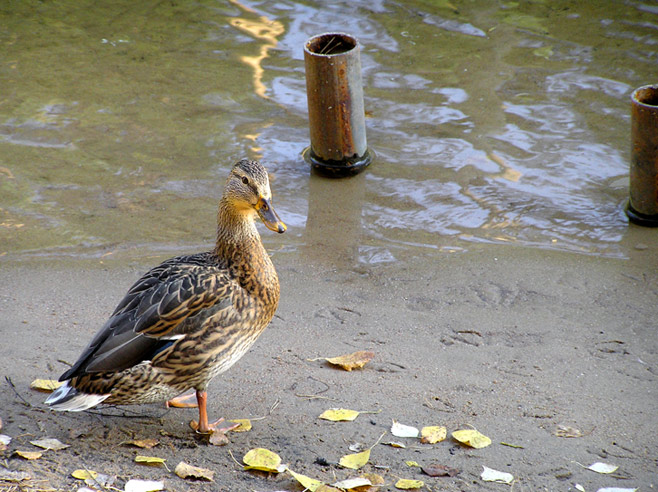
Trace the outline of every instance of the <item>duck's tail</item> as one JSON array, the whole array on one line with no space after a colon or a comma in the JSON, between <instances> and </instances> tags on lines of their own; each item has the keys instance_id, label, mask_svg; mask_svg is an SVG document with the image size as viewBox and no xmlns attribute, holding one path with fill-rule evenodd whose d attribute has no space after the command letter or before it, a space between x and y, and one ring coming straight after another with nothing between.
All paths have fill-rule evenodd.
<instances>
[{"instance_id":1,"label":"duck's tail","mask_svg":"<svg viewBox=\"0 0 658 492\"><path fill-rule=\"evenodd\" d=\"M67 380L45 400L45 403L55 410L60 411L83 411L98 405L110 396L109 394L91 394L80 392L75 388L69 384L71 380Z\"/></svg>"}]
</instances>

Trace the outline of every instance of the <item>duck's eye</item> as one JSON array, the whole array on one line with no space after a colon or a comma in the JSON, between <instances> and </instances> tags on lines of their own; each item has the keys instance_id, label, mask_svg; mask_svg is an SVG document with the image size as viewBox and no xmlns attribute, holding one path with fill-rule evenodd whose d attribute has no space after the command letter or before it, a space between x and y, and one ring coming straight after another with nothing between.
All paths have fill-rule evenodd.
<instances>
[{"instance_id":1,"label":"duck's eye","mask_svg":"<svg viewBox=\"0 0 658 492\"><path fill-rule=\"evenodd\" d=\"M243 176L242 179L243 184L247 185L249 184L249 180L248 178Z\"/></svg>"}]
</instances>

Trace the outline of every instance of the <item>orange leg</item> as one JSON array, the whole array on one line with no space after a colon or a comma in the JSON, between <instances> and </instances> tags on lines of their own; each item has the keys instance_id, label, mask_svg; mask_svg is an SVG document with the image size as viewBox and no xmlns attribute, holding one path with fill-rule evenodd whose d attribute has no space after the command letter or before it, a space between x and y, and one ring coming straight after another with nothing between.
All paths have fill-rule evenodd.
<instances>
[{"instance_id":1,"label":"orange leg","mask_svg":"<svg viewBox=\"0 0 658 492\"><path fill-rule=\"evenodd\" d=\"M225 419L221 418L212 423L208 423L207 406L207 391L191 392L174 398L166 402L167 407L188 408L198 407L199 411L199 423L193 422L192 425L198 433L205 434L210 434L214 432L225 432L239 427L239 424L232 424L223 428L217 426ZM193 399L196 395L196 401Z\"/></svg>"}]
</instances>

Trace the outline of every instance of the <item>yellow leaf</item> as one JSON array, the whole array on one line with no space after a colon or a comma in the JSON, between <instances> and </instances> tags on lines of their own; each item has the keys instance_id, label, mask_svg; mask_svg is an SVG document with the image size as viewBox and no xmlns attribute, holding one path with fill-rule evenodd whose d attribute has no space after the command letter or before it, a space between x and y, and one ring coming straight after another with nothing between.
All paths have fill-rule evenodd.
<instances>
[{"instance_id":1,"label":"yellow leaf","mask_svg":"<svg viewBox=\"0 0 658 492\"><path fill-rule=\"evenodd\" d=\"M81 480L95 479L98 475L98 473L94 471L81 469L76 469L78 470L73 471L71 475L74 478Z\"/></svg>"},{"instance_id":2,"label":"yellow leaf","mask_svg":"<svg viewBox=\"0 0 658 492\"><path fill-rule=\"evenodd\" d=\"M137 463L150 466L154 465L156 466L164 464L167 460L163 458L149 456L137 455L134 460Z\"/></svg>"},{"instance_id":3,"label":"yellow leaf","mask_svg":"<svg viewBox=\"0 0 658 492\"><path fill-rule=\"evenodd\" d=\"M30 388L34 389L38 391L47 392L52 392L64 383L56 380L44 379L36 379L31 382Z\"/></svg>"},{"instance_id":4,"label":"yellow leaf","mask_svg":"<svg viewBox=\"0 0 658 492\"><path fill-rule=\"evenodd\" d=\"M370 455L370 448L358 453L346 455L340 458L339 464L344 467L352 469L357 470L361 468L366 465L369 459Z\"/></svg>"},{"instance_id":5,"label":"yellow leaf","mask_svg":"<svg viewBox=\"0 0 658 492\"><path fill-rule=\"evenodd\" d=\"M286 466L281 464L281 459L279 455L269 450L262 448L254 448L246 453L243 459L245 466L245 470L254 469L269 472L275 472L277 473L285 470Z\"/></svg>"},{"instance_id":6,"label":"yellow leaf","mask_svg":"<svg viewBox=\"0 0 658 492\"><path fill-rule=\"evenodd\" d=\"M181 461L176 467L174 471L176 475L183 478L203 479L209 481L214 481L214 471L190 465L186 463Z\"/></svg>"},{"instance_id":7,"label":"yellow leaf","mask_svg":"<svg viewBox=\"0 0 658 492\"><path fill-rule=\"evenodd\" d=\"M25 451L17 450L16 449L15 454L25 459L30 460L35 460L40 458L43 454L43 452L39 451Z\"/></svg>"},{"instance_id":8,"label":"yellow leaf","mask_svg":"<svg viewBox=\"0 0 658 492\"><path fill-rule=\"evenodd\" d=\"M395 483L395 487L403 490L416 489L420 488L424 486L424 482L420 480L400 479Z\"/></svg>"},{"instance_id":9,"label":"yellow leaf","mask_svg":"<svg viewBox=\"0 0 658 492\"><path fill-rule=\"evenodd\" d=\"M421 429L421 443L434 444L444 440L447 435L447 431L446 427L442 426L428 426Z\"/></svg>"},{"instance_id":10,"label":"yellow leaf","mask_svg":"<svg viewBox=\"0 0 658 492\"><path fill-rule=\"evenodd\" d=\"M353 410L338 408L334 408L324 411L319 417L319 418L331 421L352 421L356 419L360 412Z\"/></svg>"},{"instance_id":11,"label":"yellow leaf","mask_svg":"<svg viewBox=\"0 0 658 492\"><path fill-rule=\"evenodd\" d=\"M385 479L380 475L373 473L366 473L362 475L362 476L370 481L372 485L382 485L385 483Z\"/></svg>"},{"instance_id":12,"label":"yellow leaf","mask_svg":"<svg viewBox=\"0 0 658 492\"><path fill-rule=\"evenodd\" d=\"M420 465L415 461L406 461L405 464L410 467L420 467Z\"/></svg>"},{"instance_id":13,"label":"yellow leaf","mask_svg":"<svg viewBox=\"0 0 658 492\"><path fill-rule=\"evenodd\" d=\"M362 367L374 357L374 352L366 351L358 351L353 353L341 356L324 359L331 364L336 365L348 371Z\"/></svg>"},{"instance_id":14,"label":"yellow leaf","mask_svg":"<svg viewBox=\"0 0 658 492\"><path fill-rule=\"evenodd\" d=\"M314 492L320 487L325 484L320 481L301 474L299 474L289 469L286 470L306 489L312 492Z\"/></svg>"},{"instance_id":15,"label":"yellow leaf","mask_svg":"<svg viewBox=\"0 0 658 492\"><path fill-rule=\"evenodd\" d=\"M485 447L491 445L491 439L476 430L466 429L468 430L457 430L452 433L452 437L456 440L464 444L477 449Z\"/></svg>"},{"instance_id":16,"label":"yellow leaf","mask_svg":"<svg viewBox=\"0 0 658 492\"><path fill-rule=\"evenodd\" d=\"M252 429L252 425L250 420L248 419L235 419L228 421L230 422L239 424L239 427L235 427L237 428L230 430L233 432L246 432L251 430Z\"/></svg>"}]
</instances>

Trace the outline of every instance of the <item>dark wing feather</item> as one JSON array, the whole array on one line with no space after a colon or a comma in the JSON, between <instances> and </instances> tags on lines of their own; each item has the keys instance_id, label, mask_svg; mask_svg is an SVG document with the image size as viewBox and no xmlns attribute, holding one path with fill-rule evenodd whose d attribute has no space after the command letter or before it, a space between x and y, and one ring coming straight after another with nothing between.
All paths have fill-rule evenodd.
<instances>
[{"instance_id":1,"label":"dark wing feather","mask_svg":"<svg viewBox=\"0 0 658 492\"><path fill-rule=\"evenodd\" d=\"M190 330L198 327L201 321L196 315L207 309L214 312L219 306L226 307L230 302L231 289L237 288L237 284L230 278L226 270L210 252L197 255L173 258L152 269L134 284L119 304L110 318L96 335L75 364L60 377L61 381L86 373L109 371L114 372L126 369L146 360L150 360L175 340ZM189 318L197 318L195 323L184 323Z\"/></svg>"}]
</instances>

